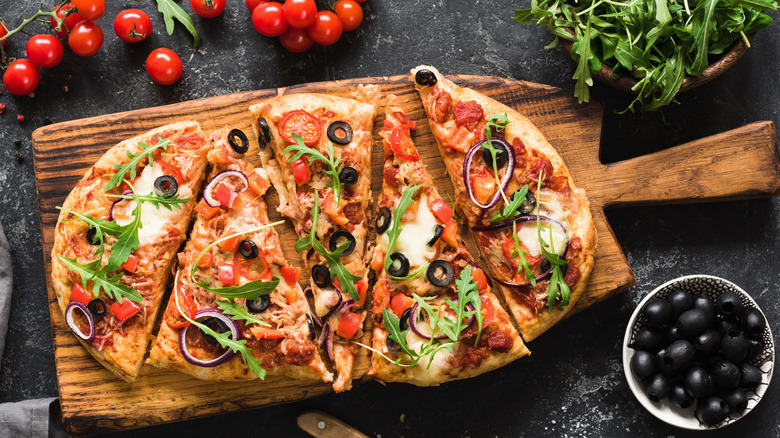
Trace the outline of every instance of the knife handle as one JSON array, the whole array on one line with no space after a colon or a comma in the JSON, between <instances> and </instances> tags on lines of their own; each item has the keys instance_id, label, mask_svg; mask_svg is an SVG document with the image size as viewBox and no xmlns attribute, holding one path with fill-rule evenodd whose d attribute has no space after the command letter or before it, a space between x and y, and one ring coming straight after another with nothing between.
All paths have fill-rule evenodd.
<instances>
[{"instance_id":1,"label":"knife handle","mask_svg":"<svg viewBox=\"0 0 780 438\"><path fill-rule=\"evenodd\" d=\"M315 438L368 438L367 436L350 426L333 416L324 412L323 411L308 411L301 414L297 417L297 425L303 430Z\"/></svg>"}]
</instances>

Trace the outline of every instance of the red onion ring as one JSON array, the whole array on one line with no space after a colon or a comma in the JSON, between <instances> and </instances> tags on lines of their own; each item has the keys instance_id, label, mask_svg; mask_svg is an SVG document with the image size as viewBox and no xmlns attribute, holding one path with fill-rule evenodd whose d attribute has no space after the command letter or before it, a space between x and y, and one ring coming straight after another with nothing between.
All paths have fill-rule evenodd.
<instances>
[{"instance_id":1,"label":"red onion ring","mask_svg":"<svg viewBox=\"0 0 780 438\"><path fill-rule=\"evenodd\" d=\"M431 340L432 338L432 334L427 332L430 331L430 324L420 319L419 322L417 318L418 314L418 303L415 303L411 309L411 313L409 320L410 329L419 337L425 340ZM473 324L476 315L471 315L463 324L463 328L461 332ZM446 334L440 334L433 337L434 340L440 340L448 338ZM474 311L474 306L470 303L466 303L465 308L469 311ZM454 304L458 302L457 298L452 300ZM422 326L426 330L424 333Z\"/></svg>"},{"instance_id":2,"label":"red onion ring","mask_svg":"<svg viewBox=\"0 0 780 438\"><path fill-rule=\"evenodd\" d=\"M465 185L470 198L473 203L479 207L485 209L491 208L496 205L501 197L501 192L506 190L512 178L515 167L515 157L514 150L508 142L502 138L494 136L491 141L501 143L508 153L507 168L505 173L501 181L499 188L487 204L482 204L478 202L474 196L470 178L471 174L471 163L475 155L482 150L482 144L488 141L486 139L482 140L471 146L466 155L463 166L463 176ZM492 167L488 167L492 172Z\"/></svg>"},{"instance_id":3,"label":"red onion ring","mask_svg":"<svg viewBox=\"0 0 780 438\"><path fill-rule=\"evenodd\" d=\"M236 170L225 170L213 177L208 183L204 189L203 198L210 207L219 207L220 203L213 198L212 194L217 185L224 179L233 176L238 177L244 184L244 188L243 188L234 192L239 193L247 188L249 185L248 179L243 172Z\"/></svg>"},{"instance_id":4,"label":"red onion ring","mask_svg":"<svg viewBox=\"0 0 780 438\"><path fill-rule=\"evenodd\" d=\"M66 308L65 315L65 319L68 326L79 338L87 342L93 342L95 335L95 324L93 315L83 303L76 301L71 301ZM79 310L84 314L88 321L90 326L90 333L87 335L83 333L74 318L73 311Z\"/></svg>"},{"instance_id":5,"label":"red onion ring","mask_svg":"<svg viewBox=\"0 0 780 438\"><path fill-rule=\"evenodd\" d=\"M318 343L320 349L325 353L325 357L329 362L333 362L334 358L333 345L333 333L330 329L329 323L325 323L321 334Z\"/></svg>"},{"instance_id":6,"label":"red onion ring","mask_svg":"<svg viewBox=\"0 0 780 438\"><path fill-rule=\"evenodd\" d=\"M189 352L186 342L186 332L195 325L191 324L179 331L179 344L183 357L191 364L202 367L213 367L221 364L227 361L236 354L229 348L220 356L216 358L208 360L204 360L196 358ZM196 312L194 320L198 321L207 317L214 317L224 322L231 332L231 339L237 341L241 339L242 333L241 326L235 321L218 309L213 308L203 309Z\"/></svg>"}]
</instances>

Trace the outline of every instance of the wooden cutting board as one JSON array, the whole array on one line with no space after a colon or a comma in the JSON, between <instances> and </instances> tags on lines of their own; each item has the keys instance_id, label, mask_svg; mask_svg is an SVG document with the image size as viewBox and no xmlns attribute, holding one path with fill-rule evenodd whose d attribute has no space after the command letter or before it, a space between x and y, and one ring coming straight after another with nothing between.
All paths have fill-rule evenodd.
<instances>
[{"instance_id":1,"label":"wooden cutting board","mask_svg":"<svg viewBox=\"0 0 780 438\"><path fill-rule=\"evenodd\" d=\"M780 191L780 161L773 122L760 122L643 157L603 166L599 157L603 105L597 102L579 106L569 91L534 83L483 76L452 76L454 81L478 90L520 111L535 123L566 161L578 185L587 190L598 234L595 269L584 298L577 302L577 312L634 285L634 276L606 220L603 209L608 206L736 199L774 195ZM421 156L445 197L453 191L412 83L406 75L308 84L282 89L245 92L55 124L40 128L32 134L40 219L47 279L49 275L57 209L79 179L104 152L118 142L164 124L185 119L196 119L207 132L226 125L243 130L256 145L247 108L260 99L284 93L313 92L342 93L360 84L378 84L383 95L393 93L407 100L404 106L410 118L419 122L415 137ZM141 427L298 400L330 392L329 384L302 384L279 376L263 381L231 383L203 382L185 375L145 366L135 384L128 384L114 377L93 359L69 332L49 283L48 294L60 398L65 429L75 435ZM292 264L303 266L293 247L295 239L292 227L288 224L280 228L285 253ZM382 146L376 134L373 159L373 187L375 198L381 189ZM365 355L356 364L354 378L362 377L368 369ZM279 205L274 194L268 195L268 204ZM375 128L382 127L381 107ZM466 240L474 255L473 241ZM490 379L490 374L478 378Z\"/></svg>"}]
</instances>

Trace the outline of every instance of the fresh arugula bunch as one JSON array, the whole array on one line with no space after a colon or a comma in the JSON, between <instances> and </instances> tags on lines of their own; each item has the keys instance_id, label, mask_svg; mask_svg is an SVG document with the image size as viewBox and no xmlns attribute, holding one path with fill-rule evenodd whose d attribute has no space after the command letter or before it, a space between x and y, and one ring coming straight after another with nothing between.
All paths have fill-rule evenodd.
<instances>
[{"instance_id":1,"label":"fresh arugula bunch","mask_svg":"<svg viewBox=\"0 0 780 438\"><path fill-rule=\"evenodd\" d=\"M424 264L419 268L405 277L396 277L389 274L389 269L393 262L391 258L392 251L402 230L400 224L403 215L413 202L413 198L417 190L423 185L419 185L411 187L407 187L403 191L397 207L392 210L392 221L391 225L386 232L388 239L388 245L385 258L384 267L385 271L390 278L401 281L417 276L427 268L428 263Z\"/></svg>"},{"instance_id":2,"label":"fresh arugula bunch","mask_svg":"<svg viewBox=\"0 0 780 438\"><path fill-rule=\"evenodd\" d=\"M90 228L95 230L95 237L99 242L95 251L93 254L97 260L101 260L105 249L105 236L107 235L118 236L123 231L123 227L112 221L106 221L86 215L67 209L60 207L55 207L58 209L66 212L77 217L69 219L62 222L69 222L79 220L83 221L90 226Z\"/></svg>"},{"instance_id":3,"label":"fresh arugula bunch","mask_svg":"<svg viewBox=\"0 0 780 438\"><path fill-rule=\"evenodd\" d=\"M633 110L634 105L639 104L643 110L654 110L672 103L686 75L699 76L708 66L710 56L721 55L740 39L750 46L746 35L767 27L773 19L764 12L778 10L778 0L720 1L716 0L660 0L612 1L532 0L530 8L515 10L515 20L521 23L534 23L547 27L556 38L546 48L556 47L560 38L573 41L572 56L577 61L575 94L579 102L589 101L589 87L593 84L592 75L597 74L603 63L613 69L613 78L631 75L639 81L632 89L639 94L627 109Z\"/></svg>"},{"instance_id":4,"label":"fresh arugula bunch","mask_svg":"<svg viewBox=\"0 0 780 438\"><path fill-rule=\"evenodd\" d=\"M340 154L336 154L332 142L328 141L328 146L326 150L328 155L326 156L316 149L306 146L301 136L295 133L291 133L297 144L291 145L284 149L283 155L294 152L296 153L287 161L293 162L299 159L304 155L308 155L308 161L310 162L318 160L324 162L328 168L323 172L330 177L330 181L327 185L332 188L337 205L340 205L341 191L342 184L339 178L340 173L343 168Z\"/></svg>"},{"instance_id":5,"label":"fresh arugula bunch","mask_svg":"<svg viewBox=\"0 0 780 438\"><path fill-rule=\"evenodd\" d=\"M317 225L319 213L319 198L318 189L314 190L314 204L311 212L312 222L311 230L308 235L302 237L296 242L295 248L298 253L302 252L312 248L328 262L331 274L335 274L339 281L341 289L349 295L354 301L359 301L359 295L354 283L362 278L350 272L340 260L340 254L349 247L350 242L346 242L340 246L333 252L329 252L322 244L316 236Z\"/></svg>"},{"instance_id":6,"label":"fresh arugula bunch","mask_svg":"<svg viewBox=\"0 0 780 438\"><path fill-rule=\"evenodd\" d=\"M497 158L498 154L504 153L506 152L496 149L492 144L492 131L494 128L498 134L505 129L509 122L507 113L500 114L496 113L488 116L485 128L486 141L482 145L483 149L488 150L492 157L492 166L498 189L506 204L510 203L501 187L501 183L498 171Z\"/></svg>"},{"instance_id":7,"label":"fresh arugula bunch","mask_svg":"<svg viewBox=\"0 0 780 438\"><path fill-rule=\"evenodd\" d=\"M142 300L140 293L130 286L119 283L123 275L121 272L115 275L108 277L115 271L110 271L106 269L107 267L100 268L101 259L97 259L86 264L79 264L76 258L68 258L58 254L59 260L72 272L79 275L81 279L82 287L87 288L88 281L92 281L93 285L92 292L94 296L98 296L101 289L111 298L115 299L119 304L123 304L123 297L135 302L141 302Z\"/></svg>"},{"instance_id":8,"label":"fresh arugula bunch","mask_svg":"<svg viewBox=\"0 0 780 438\"><path fill-rule=\"evenodd\" d=\"M129 150L125 153L130 159L129 163L121 164L115 164L113 167L119 171L113 174L104 188L105 193L120 185L125 178L125 174L129 171L129 180L134 180L136 176L136 169L138 165L143 158L148 157L148 166L154 166L154 160L152 154L155 150L160 149L166 150L170 142L170 138L164 138L157 136L158 143L152 145L148 145L142 141L137 144L143 149L137 154L132 154Z\"/></svg>"}]
</instances>

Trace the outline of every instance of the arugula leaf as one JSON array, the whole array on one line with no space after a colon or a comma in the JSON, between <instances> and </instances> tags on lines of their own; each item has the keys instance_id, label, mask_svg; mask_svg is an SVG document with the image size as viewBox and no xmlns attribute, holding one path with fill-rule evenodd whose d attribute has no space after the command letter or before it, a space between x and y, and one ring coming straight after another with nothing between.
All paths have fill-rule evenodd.
<instances>
[{"instance_id":1,"label":"arugula leaf","mask_svg":"<svg viewBox=\"0 0 780 438\"><path fill-rule=\"evenodd\" d=\"M337 205L340 205L341 191L342 184L339 178L339 174L343 168L340 155L336 155L334 145L329 140L327 150L328 156L326 156L316 149L306 146L301 136L292 132L292 137L296 140L296 144L291 145L284 149L283 155L294 152L296 153L287 160L293 162L299 159L304 155L308 155L308 161L310 162L318 160L324 162L328 168L323 172L330 177L329 187L333 189L334 195Z\"/></svg>"},{"instance_id":2,"label":"arugula leaf","mask_svg":"<svg viewBox=\"0 0 780 438\"><path fill-rule=\"evenodd\" d=\"M132 180L136 178L136 168L141 160L145 157L148 157L148 165L152 167L154 163L152 153L157 149L161 148L166 151L169 144L169 138L163 138L157 135L158 143L150 146L143 142L137 143L143 150L134 156L129 150L126 154L131 160L125 164L115 164L113 168L120 170L112 176L104 188L106 192L118 186L125 177L125 175L129 170L130 174L129 179Z\"/></svg>"},{"instance_id":3,"label":"arugula leaf","mask_svg":"<svg viewBox=\"0 0 780 438\"><path fill-rule=\"evenodd\" d=\"M533 266L529 263L525 257L529 253L527 253L521 249L521 243L517 235L516 226L516 221L513 225L513 230L512 235L515 247L511 255L513 256L517 255L519 260L518 271L519 274L522 269L524 278L529 281L532 286L536 285L535 276L533 270Z\"/></svg>"},{"instance_id":4,"label":"arugula leaf","mask_svg":"<svg viewBox=\"0 0 780 438\"><path fill-rule=\"evenodd\" d=\"M235 301L229 300L217 300L216 303L218 308L224 313L230 316L234 320L242 320L269 328L271 325L265 321L262 320L249 313L245 308L239 305Z\"/></svg>"},{"instance_id":5,"label":"arugula leaf","mask_svg":"<svg viewBox=\"0 0 780 438\"><path fill-rule=\"evenodd\" d=\"M163 17L168 35L172 35L174 30L174 18L184 25L184 27L192 34L194 41L194 47L197 48L200 43L200 35L191 17L178 5L171 0L156 0L158 7L158 11L163 14Z\"/></svg>"},{"instance_id":6,"label":"arugula leaf","mask_svg":"<svg viewBox=\"0 0 780 438\"><path fill-rule=\"evenodd\" d=\"M169 198L164 196L160 196L152 193L147 195L139 195L135 196L131 195L127 195L105 194L104 196L116 198L129 199L136 199L136 198L142 202L150 203L159 209L161 205L171 212L173 207L180 209L182 208L182 204L189 202L190 198L181 198L176 194Z\"/></svg>"},{"instance_id":7,"label":"arugula leaf","mask_svg":"<svg viewBox=\"0 0 780 438\"><path fill-rule=\"evenodd\" d=\"M459 336L461 332L465 329L462 324L464 320L472 315L476 317L477 331L474 345L476 346L481 335L483 319L481 311L481 298L479 294L478 286L472 275L472 268L469 264L461 272L459 278L455 281L458 291L458 302L454 303L448 299L446 301L449 306L456 309L456 324L454 332ZM466 311L466 305L470 303L475 309L471 311Z\"/></svg>"},{"instance_id":8,"label":"arugula leaf","mask_svg":"<svg viewBox=\"0 0 780 438\"><path fill-rule=\"evenodd\" d=\"M129 181L126 181L131 188L132 196L135 199L136 205L133 211L133 220L128 224L122 227L122 231L117 237L116 241L111 248L111 253L104 269L108 272L113 272L120 268L121 265L127 261L132 251L137 248L139 243L138 230L143 226L141 220L141 203L135 189Z\"/></svg>"},{"instance_id":9,"label":"arugula leaf","mask_svg":"<svg viewBox=\"0 0 780 438\"><path fill-rule=\"evenodd\" d=\"M556 300L560 297L561 301L557 309L561 309L568 305L570 300L570 289L565 282L561 267L568 263L564 260L560 259L554 247L552 227L549 227L549 243L542 238L541 232L542 228L540 223L539 208L541 204L547 204L539 199L537 203L537 235L542 254L552 266L552 274L549 283L547 293L547 302L548 312L551 312L555 304ZM569 226L567 218L566 231L564 241L568 241ZM544 176L540 173L537 192L538 194L541 187L541 181Z\"/></svg>"},{"instance_id":10,"label":"arugula leaf","mask_svg":"<svg viewBox=\"0 0 780 438\"><path fill-rule=\"evenodd\" d=\"M110 277L107 276L112 272L105 269L98 269L101 261L98 259L84 265L79 263L76 258L68 258L58 254L59 260L72 272L79 275L81 279L82 287L87 288L88 280L93 282L92 294L97 297L101 289L111 298L115 299L121 305L124 297L132 301L137 302L141 302L142 298L139 292L127 285L118 283L123 275L123 272Z\"/></svg>"},{"instance_id":11,"label":"arugula leaf","mask_svg":"<svg viewBox=\"0 0 780 438\"><path fill-rule=\"evenodd\" d=\"M503 222L522 214L519 210L523 203L525 202L529 188L527 184L514 193L510 202L504 204L504 207L501 213L497 213L491 220L491 222Z\"/></svg>"},{"instance_id":12,"label":"arugula leaf","mask_svg":"<svg viewBox=\"0 0 780 438\"><path fill-rule=\"evenodd\" d=\"M413 202L413 198L417 190L423 185L418 185L411 187L406 187L403 191L397 207L392 210L392 223L389 229L386 231L388 239L388 246L385 259L384 268L386 272L387 272L392 263L390 256L396 242L401 232L400 224L402 216Z\"/></svg>"},{"instance_id":13,"label":"arugula leaf","mask_svg":"<svg viewBox=\"0 0 780 438\"><path fill-rule=\"evenodd\" d=\"M122 232L122 227L115 222L110 222L97 218L93 218L89 216L57 206L56 208L76 216L76 218L68 219L62 222L68 222L80 220L88 224L91 228L95 230L95 238L97 238L99 242L98 247L93 254L98 260L102 259L102 255L105 248L105 234L116 236Z\"/></svg>"}]
</instances>

